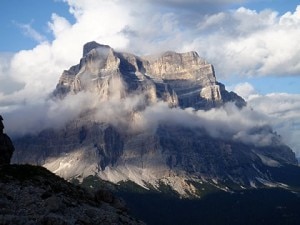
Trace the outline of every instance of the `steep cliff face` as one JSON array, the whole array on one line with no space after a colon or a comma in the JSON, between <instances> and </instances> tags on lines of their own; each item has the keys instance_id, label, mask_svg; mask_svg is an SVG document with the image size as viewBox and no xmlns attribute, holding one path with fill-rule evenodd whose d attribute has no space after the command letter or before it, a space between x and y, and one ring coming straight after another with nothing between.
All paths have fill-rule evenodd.
<instances>
[{"instance_id":1,"label":"steep cliff face","mask_svg":"<svg viewBox=\"0 0 300 225\"><path fill-rule=\"evenodd\" d=\"M25 137L14 142L18 150L14 156L14 163L28 163L38 165L42 165L57 174L67 179L81 179L90 175L96 175L103 179L116 183L123 181L130 180L146 188L150 187L157 188L162 184L169 185L182 196L194 195L197 189L189 182L203 183L207 182L220 188L232 188L223 183L239 185L246 187L258 187L271 184L276 186L268 172L268 167L279 167L285 164L297 164L294 153L287 146L281 145L260 147L227 140L222 140L210 137L206 132L200 129L191 129L186 127L163 124L153 133L146 132L130 134L106 124L90 123L80 124L78 120L74 128L74 122L66 129L55 131L46 131L37 136Z\"/></svg>"},{"instance_id":2,"label":"steep cliff face","mask_svg":"<svg viewBox=\"0 0 300 225\"><path fill-rule=\"evenodd\" d=\"M75 178L80 180L92 174L115 183L126 180L132 181L146 188L159 189L162 184L167 185L183 196L196 195L205 190L205 184L229 191L232 186L255 187L270 185L280 185L268 172L268 168L279 167L285 164L298 164L291 149L283 144L278 136L268 126L256 127L248 131L244 126L241 131L226 126L231 124L217 124L213 118L199 117L196 113L203 113L212 108L224 106L225 103L236 105L233 110L239 110L247 103L235 93L226 91L225 86L217 81L212 66L199 57L196 52L181 53L167 52L158 56L139 57L129 53L116 52L111 47L91 42L84 46L83 57L78 64L63 73L53 94L55 101L88 93L85 105L78 105L82 109L80 115L58 129L47 129L37 135L31 135L15 140L16 150L13 161L19 163L29 163L42 165L59 175L69 179ZM219 126L222 130L213 130Z\"/></svg>"},{"instance_id":3,"label":"steep cliff face","mask_svg":"<svg viewBox=\"0 0 300 225\"><path fill-rule=\"evenodd\" d=\"M151 102L162 100L167 102L172 106L179 106L183 108L190 107L197 109L208 109L212 107L219 106L223 103L233 101L239 106L245 105L245 101L240 97L226 91L223 84L217 83L213 67L204 60L195 52L180 53L172 52L167 52L159 56L140 57L127 53L116 52L108 46L92 42L86 44L83 49L84 54L79 64L72 67L68 70L64 71L53 95L62 97L69 93L78 93L79 91L86 90L97 93L100 99L121 98L136 91L146 93L146 97Z\"/></svg>"}]
</instances>

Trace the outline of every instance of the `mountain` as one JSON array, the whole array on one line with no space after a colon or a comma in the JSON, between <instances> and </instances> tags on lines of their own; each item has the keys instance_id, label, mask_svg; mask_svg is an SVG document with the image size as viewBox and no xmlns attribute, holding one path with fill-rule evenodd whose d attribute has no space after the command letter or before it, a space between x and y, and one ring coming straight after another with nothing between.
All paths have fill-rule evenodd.
<instances>
[{"instance_id":1,"label":"mountain","mask_svg":"<svg viewBox=\"0 0 300 225\"><path fill-rule=\"evenodd\" d=\"M68 70L64 71L54 92L55 96L63 97L70 93L76 93L87 90L96 93L100 99L105 100L115 97L123 98L131 94L143 93L147 104L154 103L159 99L168 102L169 106L183 108L192 107L196 109L206 109L220 105L225 102L234 101L237 105L241 106L245 105L245 101L235 93L226 91L224 85L216 81L213 66L198 56L196 52L179 53L173 52L166 52L158 56L138 57L132 54L117 52L107 45L101 45L95 42L91 42L84 45L83 52L83 57L78 65L73 66Z\"/></svg>"},{"instance_id":2,"label":"mountain","mask_svg":"<svg viewBox=\"0 0 300 225\"><path fill-rule=\"evenodd\" d=\"M82 58L78 64L63 72L51 97L62 110L58 117L61 123L53 128L46 129L37 134L30 134L14 140L16 150L13 157L13 162L41 165L53 172L67 179L77 179L81 181L91 175L115 183L131 181L146 189L153 190L160 190L167 187L181 196L188 197L200 197L212 189L229 191L235 188L288 187L269 172L271 169L298 164L293 151L281 141L280 137L266 124L239 123L235 116L240 115L241 119L252 115L252 110L247 111L245 101L233 92L228 92L223 84L218 82L212 65L208 63L195 52L179 53L169 51L160 55L140 57L129 53L119 52L106 45L91 42L84 45ZM221 119L222 115L229 118L229 122Z\"/></svg>"},{"instance_id":3,"label":"mountain","mask_svg":"<svg viewBox=\"0 0 300 225\"><path fill-rule=\"evenodd\" d=\"M121 200L117 198L110 192L100 189L94 193L88 191L78 186L74 185L55 175L42 167L27 165L2 165L0 168L0 189L1 193L0 198L0 223L9 225L36 224L40 225L45 224L52 225L63 224L67 225L78 224L120 224L142 225L144 223L135 219L128 215L127 210Z\"/></svg>"}]
</instances>

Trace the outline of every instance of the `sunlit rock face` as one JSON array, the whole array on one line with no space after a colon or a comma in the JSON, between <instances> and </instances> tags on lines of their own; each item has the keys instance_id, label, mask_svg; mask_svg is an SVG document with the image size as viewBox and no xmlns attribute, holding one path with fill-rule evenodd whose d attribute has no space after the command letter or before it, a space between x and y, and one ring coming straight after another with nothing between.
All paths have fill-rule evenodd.
<instances>
[{"instance_id":1,"label":"sunlit rock face","mask_svg":"<svg viewBox=\"0 0 300 225\"><path fill-rule=\"evenodd\" d=\"M280 141L280 137L267 126L249 128L245 127L238 127L234 124L217 124L209 115L226 104L232 105L234 111L241 110L247 103L235 93L226 91L225 86L217 81L213 67L195 52L182 53L168 52L154 56L141 57L128 53L118 52L108 46L90 42L85 45L80 63L63 72L53 94L53 101L62 101L61 107L67 107L71 98L76 104L76 99L86 97L78 106L80 113L55 129L47 129L36 135L30 135L15 140L16 151L13 160L17 163L28 163L42 165L57 174L68 179L81 179L90 175L95 175L115 183L126 180L132 181L146 188L159 188L161 184L168 185L182 196L199 195L199 185L206 183L224 190L230 190L230 184L246 187L257 187L269 184L276 185L268 172L268 167L278 167L284 164L297 164L294 152ZM230 116L230 109L225 115ZM61 115L62 118L70 115Z\"/></svg>"},{"instance_id":2,"label":"sunlit rock face","mask_svg":"<svg viewBox=\"0 0 300 225\"><path fill-rule=\"evenodd\" d=\"M79 65L72 66L69 70L64 71L61 77L54 93L57 96L62 97L69 93L77 93L80 91L87 90L98 94L99 99L121 98L127 95L138 91L146 94L146 98L151 102L155 102L160 99L167 102L172 106L178 106L183 108L192 107L196 109L207 109L221 105L226 102L234 102L239 106L245 105L245 101L236 94L227 92L224 86L216 81L214 70L212 65L208 63L195 52L180 53L172 52L168 52L155 56L140 57L127 53L117 52L108 46L90 42L85 45L83 51L84 53ZM122 85L126 89L120 88Z\"/></svg>"}]
</instances>

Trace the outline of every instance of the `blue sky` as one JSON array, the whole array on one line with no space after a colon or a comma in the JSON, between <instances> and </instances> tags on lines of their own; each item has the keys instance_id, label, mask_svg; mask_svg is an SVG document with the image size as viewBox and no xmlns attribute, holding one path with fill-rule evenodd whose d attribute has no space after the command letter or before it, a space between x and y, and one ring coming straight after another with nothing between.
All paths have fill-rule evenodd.
<instances>
[{"instance_id":1,"label":"blue sky","mask_svg":"<svg viewBox=\"0 0 300 225\"><path fill-rule=\"evenodd\" d=\"M247 82L251 84L255 88L257 92L264 95L270 93L282 93L299 94L300 92L300 78L296 76L286 76L282 77L270 76L264 76L262 77L235 77L229 78L219 79L221 83L224 83L230 90L230 87L234 87L234 85L241 83Z\"/></svg>"},{"instance_id":2,"label":"blue sky","mask_svg":"<svg viewBox=\"0 0 300 225\"><path fill-rule=\"evenodd\" d=\"M64 3L59 1L45 0L41 1L37 0L14 0L8 1L4 0L6 1L1 1L1 6L0 25L2 32L1 39L2 43L0 47L0 51L5 52L14 52L19 51L25 49L30 49L37 45L37 42L28 35L27 35L25 30L20 27L20 25L30 24L32 27L48 38L51 38L51 33L47 27L47 23L50 19L53 12L66 16L69 20L73 18L69 14L68 9L68 5Z\"/></svg>"},{"instance_id":3,"label":"blue sky","mask_svg":"<svg viewBox=\"0 0 300 225\"><path fill-rule=\"evenodd\" d=\"M107 44L118 50L127 51L139 55L154 54L162 51L171 50L180 52L189 51L196 51L210 63L214 65L217 79L249 101L250 105L271 116L269 121L283 133L286 133L287 142L300 153L300 144L297 137L300 133L297 127L280 126L283 122L277 118L279 108L287 114L280 118L288 120L286 124L299 124L300 104L300 47L298 43L300 39L300 6L300 2L293 0L210 0L120 0L3 0L0 4L0 24L1 34L0 57L0 112L8 113L25 105L37 104L44 101L48 95L55 87L63 70L67 69L78 62L82 54L82 47L84 43L93 40L103 44ZM274 107L278 103L283 105Z\"/></svg>"},{"instance_id":4,"label":"blue sky","mask_svg":"<svg viewBox=\"0 0 300 225\"><path fill-rule=\"evenodd\" d=\"M247 7L258 10L258 11L263 10L268 8L274 10L275 10L282 14L286 13L288 11L294 11L296 5L297 6L299 3L299 1L295 0L288 0L290 1L284 0L257 0L255 1L248 1L245 5L245 7Z\"/></svg>"},{"instance_id":5,"label":"blue sky","mask_svg":"<svg viewBox=\"0 0 300 225\"><path fill-rule=\"evenodd\" d=\"M25 33L19 25L29 24L36 30L46 37L48 39L52 41L53 37L47 26L47 22L50 21L52 13L57 13L57 14L67 18L71 23L75 22L74 16L69 13L69 5L61 0L42 0L44 1L36 0L5 0L1 2L0 26L3 31L1 36L2 43L0 47L0 52L15 52L20 50L33 48L38 43ZM287 1L283 0L255 0L242 3L230 4L227 6L225 10L235 9L242 6L259 11L267 9L271 9L277 11L281 14L283 14L289 11L294 11L299 2L294 0Z\"/></svg>"}]
</instances>

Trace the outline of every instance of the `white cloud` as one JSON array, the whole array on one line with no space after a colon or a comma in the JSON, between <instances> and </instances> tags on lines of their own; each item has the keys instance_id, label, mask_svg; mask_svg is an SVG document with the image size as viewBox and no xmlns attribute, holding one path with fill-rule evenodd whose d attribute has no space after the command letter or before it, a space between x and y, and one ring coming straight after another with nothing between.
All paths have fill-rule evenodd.
<instances>
[{"instance_id":1,"label":"white cloud","mask_svg":"<svg viewBox=\"0 0 300 225\"><path fill-rule=\"evenodd\" d=\"M298 94L276 93L272 93L264 95L259 94L252 85L246 82L247 83L241 83L236 85L232 90L247 100L247 104L249 108L251 108L262 115L266 115L264 119L266 123L270 124L277 133L282 136L284 142L288 144L299 156L300 154L300 144L299 140L300 130L300 95Z\"/></svg>"},{"instance_id":2,"label":"white cloud","mask_svg":"<svg viewBox=\"0 0 300 225\"><path fill-rule=\"evenodd\" d=\"M23 31L24 35L25 35L31 38L36 41L36 42L41 43L45 41L46 41L46 37L33 28L31 24L24 24L16 23L21 29Z\"/></svg>"},{"instance_id":3,"label":"white cloud","mask_svg":"<svg viewBox=\"0 0 300 225\"><path fill-rule=\"evenodd\" d=\"M274 75L282 76L289 75L300 75L300 70L299 55L300 47L297 42L300 37L300 29L298 25L300 22L300 6L298 6L294 12L285 14L281 16L276 12L269 10L259 12L243 8L239 9L206 16L203 20L198 22L198 32L199 36L194 38L190 43L186 43L184 49L197 49L199 53L215 64L217 72L221 75L229 76L232 75L251 76Z\"/></svg>"},{"instance_id":4,"label":"white cloud","mask_svg":"<svg viewBox=\"0 0 300 225\"><path fill-rule=\"evenodd\" d=\"M251 99L248 103L249 106L253 108L257 111L262 113L268 116L269 123L273 126L274 130L278 132L282 136L284 141L300 156L300 144L299 140L300 134L300 95L298 94L274 93L263 96L258 96Z\"/></svg>"},{"instance_id":5,"label":"white cloud","mask_svg":"<svg viewBox=\"0 0 300 225\"><path fill-rule=\"evenodd\" d=\"M247 82L243 83L240 83L234 86L233 91L239 95L247 101L254 97L258 96L258 94L254 87L249 83Z\"/></svg>"},{"instance_id":6,"label":"white cloud","mask_svg":"<svg viewBox=\"0 0 300 225\"><path fill-rule=\"evenodd\" d=\"M1 96L8 95L22 88L23 86L23 84L14 80L12 76L11 77L8 71L9 71L11 59L13 56L12 54L8 53L2 53L4 54L0 54L0 99L2 98ZM1 108L1 104L0 106Z\"/></svg>"},{"instance_id":7,"label":"white cloud","mask_svg":"<svg viewBox=\"0 0 300 225\"><path fill-rule=\"evenodd\" d=\"M48 25L50 29L53 33L55 37L56 38L64 34L62 33L68 32L71 27L71 25L67 19L58 15L55 13L53 13L51 17L52 22L48 22Z\"/></svg>"},{"instance_id":8,"label":"white cloud","mask_svg":"<svg viewBox=\"0 0 300 225\"><path fill-rule=\"evenodd\" d=\"M64 127L66 123L83 115L88 115L90 119L101 123L103 122L112 124L120 129L129 132L154 132L158 126L165 123L185 127L199 128L214 138L228 139L261 146L270 144L276 136L271 131L268 125L268 117L264 114L254 111L250 107L245 107L241 109L237 108L234 103L227 103L223 107L206 111L200 110L196 111L192 108L183 109L179 108L170 108L166 102L159 102L145 106L145 95L137 93L130 95L125 98L117 97L99 101L99 94L86 91L88 92L81 92L75 95L69 95L64 99L54 101L50 99L38 104L25 104L18 109L5 116L5 120L7 127L6 131L15 136L31 133L34 134L46 128L60 128ZM119 93L120 89L116 90L112 88L109 92ZM77 107L80 105L84 105L84 107Z\"/></svg>"},{"instance_id":9,"label":"white cloud","mask_svg":"<svg viewBox=\"0 0 300 225\"><path fill-rule=\"evenodd\" d=\"M299 156L300 154L300 145L299 141L300 129L300 95L298 94L276 93L272 93L264 95L259 94L252 85L246 82L247 83L241 83L236 85L232 90L247 100L248 107L265 116L265 121L272 126L275 131L283 137L283 141L289 145Z\"/></svg>"}]
</instances>

